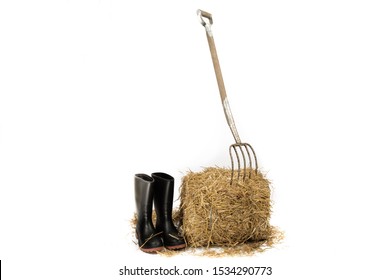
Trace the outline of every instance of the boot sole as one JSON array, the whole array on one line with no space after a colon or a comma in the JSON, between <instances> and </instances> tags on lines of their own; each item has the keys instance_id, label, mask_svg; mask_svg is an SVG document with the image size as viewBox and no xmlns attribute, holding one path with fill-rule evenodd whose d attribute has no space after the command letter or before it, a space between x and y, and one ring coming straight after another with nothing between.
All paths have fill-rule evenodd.
<instances>
[{"instance_id":1,"label":"boot sole","mask_svg":"<svg viewBox=\"0 0 390 280\"><path fill-rule=\"evenodd\" d=\"M179 244L181 245L169 246L165 246L167 249L172 250L176 250L181 249L186 247L186 244Z\"/></svg>"},{"instance_id":2,"label":"boot sole","mask_svg":"<svg viewBox=\"0 0 390 280\"><path fill-rule=\"evenodd\" d=\"M140 250L146 253L148 253L153 254L158 252L162 250L163 250L164 247L158 247L154 248L140 248Z\"/></svg>"}]
</instances>

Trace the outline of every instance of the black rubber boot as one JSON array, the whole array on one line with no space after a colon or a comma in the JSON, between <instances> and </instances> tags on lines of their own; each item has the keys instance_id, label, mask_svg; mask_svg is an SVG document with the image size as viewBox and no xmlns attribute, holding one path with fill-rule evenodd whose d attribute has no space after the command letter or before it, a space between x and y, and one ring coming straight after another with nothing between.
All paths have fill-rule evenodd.
<instances>
[{"instance_id":1,"label":"black rubber boot","mask_svg":"<svg viewBox=\"0 0 390 280\"><path fill-rule=\"evenodd\" d=\"M154 191L155 189L154 204L157 218L156 221L156 229L159 233L161 231L163 232L162 236L164 245L167 249L180 249L186 247L186 244L184 240L180 235L173 223L172 218L173 197L174 191L174 178L168 174L159 172L160 173L153 173L152 177L154 180Z\"/></svg>"},{"instance_id":2,"label":"black rubber boot","mask_svg":"<svg viewBox=\"0 0 390 280\"><path fill-rule=\"evenodd\" d=\"M163 245L161 237L163 234L156 230L152 222L152 215L153 201L154 191L153 178L145 174L135 174L135 198L137 211L137 215L136 236L138 240L139 248L143 251L149 253L154 253L163 249Z\"/></svg>"}]
</instances>

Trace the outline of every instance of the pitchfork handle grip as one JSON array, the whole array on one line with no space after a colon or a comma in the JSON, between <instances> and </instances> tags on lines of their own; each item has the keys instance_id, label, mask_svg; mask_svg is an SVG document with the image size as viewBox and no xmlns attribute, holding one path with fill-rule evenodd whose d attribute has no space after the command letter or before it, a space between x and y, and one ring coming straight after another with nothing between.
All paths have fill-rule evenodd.
<instances>
[{"instance_id":1,"label":"pitchfork handle grip","mask_svg":"<svg viewBox=\"0 0 390 280\"><path fill-rule=\"evenodd\" d=\"M211 25L213 21L212 16L212 14L205 11L199 9L198 12L198 14L202 17L203 17L207 18L210 22Z\"/></svg>"}]
</instances>

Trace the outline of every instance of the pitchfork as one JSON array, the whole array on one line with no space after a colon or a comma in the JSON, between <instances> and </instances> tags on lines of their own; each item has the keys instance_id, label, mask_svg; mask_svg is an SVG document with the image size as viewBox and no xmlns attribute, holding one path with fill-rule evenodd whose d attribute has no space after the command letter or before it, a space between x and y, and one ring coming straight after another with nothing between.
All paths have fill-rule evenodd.
<instances>
[{"instance_id":1,"label":"pitchfork","mask_svg":"<svg viewBox=\"0 0 390 280\"><path fill-rule=\"evenodd\" d=\"M229 104L224 84L221 70L214 41L213 34L211 28L213 21L211 14L202 10L198 10L197 13L200 19L201 24L205 27L208 42L213 64L217 81L224 112L229 127L233 135L235 142L235 144L230 145L229 150L232 171L231 174L231 183L232 185L234 174L234 158L236 158L238 171L237 178L240 179L241 169L241 159L243 163L243 173L242 177L244 181L248 176L250 179L253 169L253 160L254 162L254 172L257 173L258 167L257 158L254 150L250 144L241 142L233 117ZM249 163L249 174L247 174L247 163Z\"/></svg>"}]
</instances>

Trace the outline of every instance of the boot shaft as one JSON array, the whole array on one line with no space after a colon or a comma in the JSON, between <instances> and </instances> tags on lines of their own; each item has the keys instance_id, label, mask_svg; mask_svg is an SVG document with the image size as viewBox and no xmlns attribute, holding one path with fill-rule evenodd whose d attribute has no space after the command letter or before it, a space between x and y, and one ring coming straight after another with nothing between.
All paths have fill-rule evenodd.
<instances>
[{"instance_id":1,"label":"boot shaft","mask_svg":"<svg viewBox=\"0 0 390 280\"><path fill-rule=\"evenodd\" d=\"M170 218L172 211L173 206L174 186L174 178L168 174L160 172L155 172L157 173L152 173L152 177L154 180L154 203L157 216L164 218Z\"/></svg>"},{"instance_id":2,"label":"boot shaft","mask_svg":"<svg viewBox=\"0 0 390 280\"><path fill-rule=\"evenodd\" d=\"M153 186L154 180L153 178L145 174L136 174L134 178L135 198L136 206L139 220L143 217L150 219L152 211L153 206L154 188Z\"/></svg>"}]
</instances>

